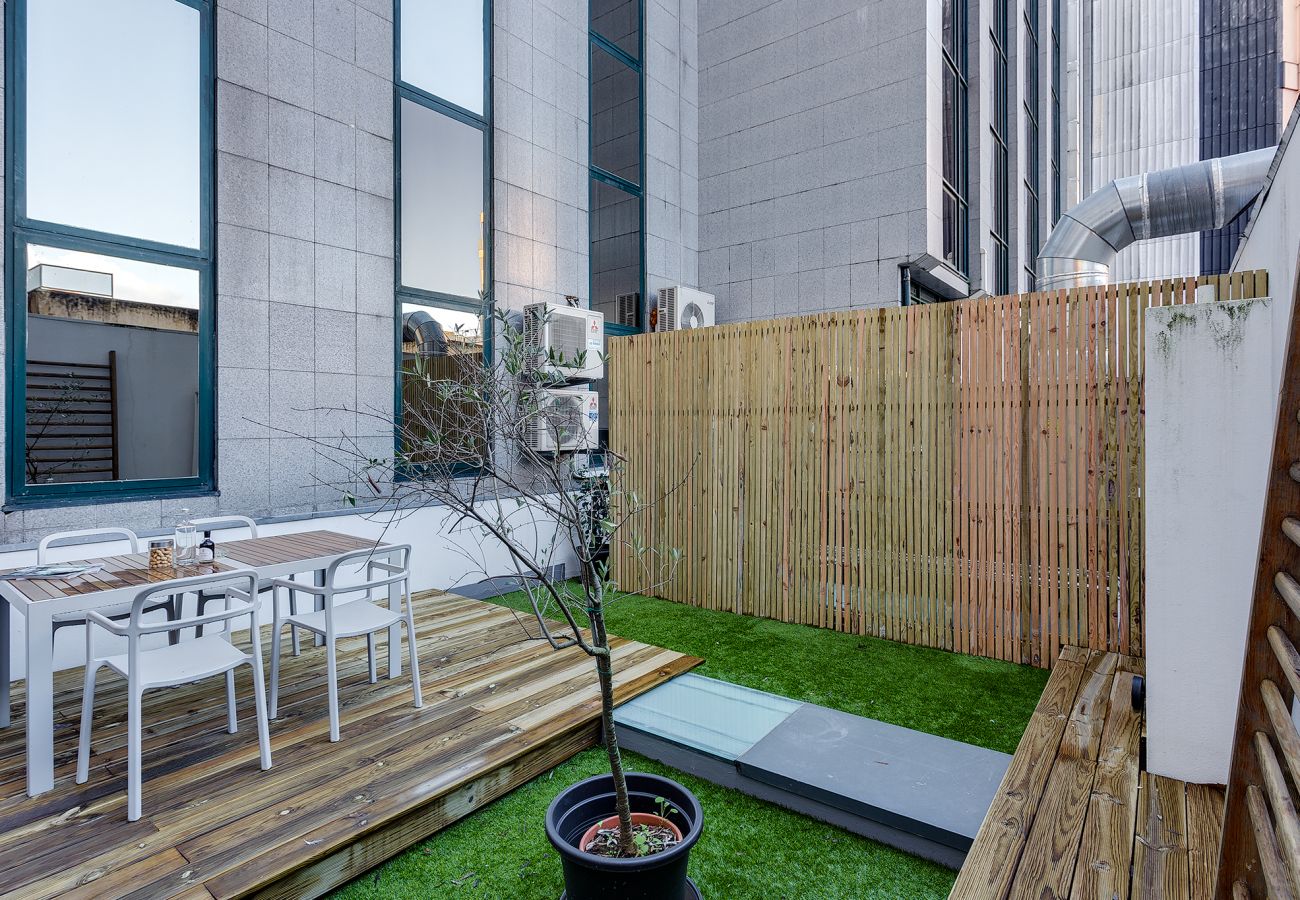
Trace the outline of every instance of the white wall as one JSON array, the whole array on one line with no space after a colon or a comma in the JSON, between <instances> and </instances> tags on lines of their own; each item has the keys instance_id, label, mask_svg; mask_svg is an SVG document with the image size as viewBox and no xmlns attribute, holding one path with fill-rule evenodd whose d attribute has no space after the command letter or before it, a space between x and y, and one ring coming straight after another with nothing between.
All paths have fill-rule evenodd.
<instances>
[{"instance_id":1,"label":"white wall","mask_svg":"<svg viewBox=\"0 0 1300 900\"><path fill-rule=\"evenodd\" d=\"M344 515L259 526L260 537L325 529L393 543L412 544L412 591L434 588L453 590L458 585L474 583L488 576L516 574L512 562L498 542L480 540L477 533L464 527L454 534L447 534L455 518L443 508L417 510L395 522L387 516ZM61 629L56 638L55 657L56 669L84 664L84 632L77 628ZM80 559L127 551L126 543L78 544L58 548L51 554L54 559ZM21 679L25 667L23 617L15 612L11 617L12 678ZM35 564L35 550L0 553L0 569ZM570 573L576 563L572 553L557 549L552 565L564 565ZM531 536L535 546L544 548L551 539L555 529L543 527ZM247 531L216 531L213 539L219 542L247 537ZM526 529L520 528L518 536L522 540L530 539ZM194 615L193 605L189 605L186 614ZM513 513L513 500L505 511ZM271 614L266 607L266 621Z\"/></svg>"},{"instance_id":2,"label":"white wall","mask_svg":"<svg viewBox=\"0 0 1300 900\"><path fill-rule=\"evenodd\" d=\"M1156 308L1146 311L1146 614L1148 769L1154 773L1195 783L1225 783L1228 775L1247 620L1250 607L1275 414L1278 356L1273 335L1285 325L1285 309L1279 322L1271 299Z\"/></svg>"}]
</instances>

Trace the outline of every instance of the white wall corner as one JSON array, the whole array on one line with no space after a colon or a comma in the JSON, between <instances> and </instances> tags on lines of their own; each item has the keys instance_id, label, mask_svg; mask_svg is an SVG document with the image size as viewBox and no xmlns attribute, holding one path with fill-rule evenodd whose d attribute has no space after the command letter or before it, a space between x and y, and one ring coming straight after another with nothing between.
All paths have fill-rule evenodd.
<instances>
[{"instance_id":1,"label":"white wall corner","mask_svg":"<svg viewBox=\"0 0 1300 900\"><path fill-rule=\"evenodd\" d=\"M1273 302L1269 299L1152 308L1146 311L1146 571L1147 769L1153 773L1194 783L1223 784L1228 774L1274 424L1278 357L1275 351Z\"/></svg>"}]
</instances>

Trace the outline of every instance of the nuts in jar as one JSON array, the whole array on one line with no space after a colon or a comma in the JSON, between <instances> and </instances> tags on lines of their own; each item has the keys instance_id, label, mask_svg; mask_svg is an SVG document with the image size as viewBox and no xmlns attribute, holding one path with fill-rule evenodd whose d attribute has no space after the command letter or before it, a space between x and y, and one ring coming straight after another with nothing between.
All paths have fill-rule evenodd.
<instances>
[{"instance_id":1,"label":"nuts in jar","mask_svg":"<svg viewBox=\"0 0 1300 900\"><path fill-rule=\"evenodd\" d=\"M174 542L170 539L159 539L149 541L149 567L154 570L165 569L169 570L174 568Z\"/></svg>"}]
</instances>

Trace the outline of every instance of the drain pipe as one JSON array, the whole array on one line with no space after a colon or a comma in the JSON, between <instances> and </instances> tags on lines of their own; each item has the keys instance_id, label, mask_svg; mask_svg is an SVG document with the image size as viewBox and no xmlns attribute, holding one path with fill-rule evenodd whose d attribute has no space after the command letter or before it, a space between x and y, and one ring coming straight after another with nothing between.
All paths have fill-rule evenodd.
<instances>
[{"instance_id":1,"label":"drain pipe","mask_svg":"<svg viewBox=\"0 0 1300 900\"><path fill-rule=\"evenodd\" d=\"M1049 290L1108 284L1111 267L1119 251L1138 241L1224 227L1250 205L1262 189L1277 148L1273 147L1119 179L1099 189L1061 217L1038 257L1038 290Z\"/></svg>"}]
</instances>

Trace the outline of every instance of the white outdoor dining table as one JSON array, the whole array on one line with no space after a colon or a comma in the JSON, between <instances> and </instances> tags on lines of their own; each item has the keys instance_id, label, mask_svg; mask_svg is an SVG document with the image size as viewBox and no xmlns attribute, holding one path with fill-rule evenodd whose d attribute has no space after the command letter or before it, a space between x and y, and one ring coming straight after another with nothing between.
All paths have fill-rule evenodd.
<instances>
[{"instance_id":1,"label":"white outdoor dining table","mask_svg":"<svg viewBox=\"0 0 1300 900\"><path fill-rule=\"evenodd\" d=\"M376 556L383 557L388 546L359 537L328 531L316 531L226 542L218 545L223 555L218 561L164 570L149 570L147 554L130 554L83 561L100 568L81 577L64 579L0 579L0 594L6 602L0 603L0 727L10 726L10 607L25 619L26 731L27 795L34 796L52 790L54 777L53 653L52 622L56 614L72 611L81 612L129 603L146 585L178 578L252 568L262 580L312 572L319 578L336 557L359 548L376 547ZM395 625L388 633L389 677L400 675L400 636ZM395 584L390 590L389 607L400 610L400 591Z\"/></svg>"}]
</instances>

